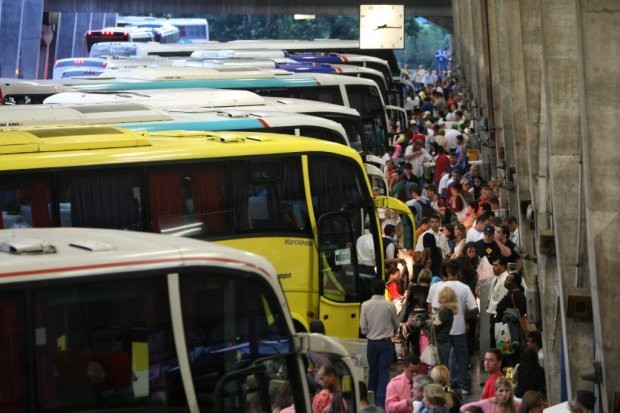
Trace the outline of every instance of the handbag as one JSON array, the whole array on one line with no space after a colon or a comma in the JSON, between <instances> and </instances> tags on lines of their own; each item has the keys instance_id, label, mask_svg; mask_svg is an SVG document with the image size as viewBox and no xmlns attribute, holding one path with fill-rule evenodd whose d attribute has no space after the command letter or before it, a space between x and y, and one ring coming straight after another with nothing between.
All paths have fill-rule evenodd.
<instances>
[{"instance_id":1,"label":"handbag","mask_svg":"<svg viewBox=\"0 0 620 413\"><path fill-rule=\"evenodd\" d=\"M435 327L431 323L429 342L420 356L420 361L430 366L434 366L442 363L441 362L436 344L435 335Z\"/></svg>"},{"instance_id":2,"label":"handbag","mask_svg":"<svg viewBox=\"0 0 620 413\"><path fill-rule=\"evenodd\" d=\"M496 348L502 352L502 354L515 354L515 347L512 340L512 337L508 323L497 322L495 325L495 336Z\"/></svg>"}]
</instances>

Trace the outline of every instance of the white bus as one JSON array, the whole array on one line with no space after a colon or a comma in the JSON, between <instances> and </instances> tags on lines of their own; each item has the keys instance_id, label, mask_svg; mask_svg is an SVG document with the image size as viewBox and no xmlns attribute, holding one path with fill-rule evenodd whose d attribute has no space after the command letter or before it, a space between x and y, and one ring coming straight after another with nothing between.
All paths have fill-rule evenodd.
<instances>
[{"instance_id":1,"label":"white bus","mask_svg":"<svg viewBox=\"0 0 620 413\"><path fill-rule=\"evenodd\" d=\"M101 42L128 42L137 43L152 42L155 40L152 31L148 28L126 27L108 27L97 30L88 30L84 36L86 47L89 52L94 44Z\"/></svg>"},{"instance_id":2,"label":"white bus","mask_svg":"<svg viewBox=\"0 0 620 413\"><path fill-rule=\"evenodd\" d=\"M180 411L193 413L271 411L281 392L287 392L286 405L294 405L295 412L311 412L311 398L303 360L307 352L319 352L327 357L337 372L349 412L359 412L357 379L350 355L336 339L318 334L295 333L288 305L273 266L262 257L233 248L183 237L115 230L83 228L0 229L0 365L0 382L5 383L0 400L0 411L31 413L45 411L82 412L86 411L161 412Z\"/></svg>"},{"instance_id":3,"label":"white bus","mask_svg":"<svg viewBox=\"0 0 620 413\"><path fill-rule=\"evenodd\" d=\"M245 90L187 89L181 91L168 89L154 89L135 91L100 93L76 92L64 92L53 95L44 100L44 104L118 104L122 105L132 102L138 102L162 109L171 109L191 108L198 111L240 109L257 113L268 111L286 112L293 114L298 113L320 117L339 123L345 130L349 146L353 147L364 157L365 161L375 164L384 169L384 162L379 158L370 154L367 142L363 120L357 110L341 105L303 99L262 96ZM9 126L16 126L10 116L1 120L0 125ZM31 111L24 110L25 116L31 116Z\"/></svg>"},{"instance_id":4,"label":"white bus","mask_svg":"<svg viewBox=\"0 0 620 413\"><path fill-rule=\"evenodd\" d=\"M127 102L77 105L20 105L6 108L0 112L0 127L63 126L110 124L132 130L156 132L161 131L256 131L305 136L350 146L345 130L341 124L324 118L302 114L263 110L259 111L240 108L169 108L165 110L138 103Z\"/></svg>"},{"instance_id":5,"label":"white bus","mask_svg":"<svg viewBox=\"0 0 620 413\"><path fill-rule=\"evenodd\" d=\"M116 22L117 26L131 26L156 28L168 25L179 28L180 40L192 40L209 41L209 30L207 18L164 18L145 16L117 16Z\"/></svg>"}]
</instances>

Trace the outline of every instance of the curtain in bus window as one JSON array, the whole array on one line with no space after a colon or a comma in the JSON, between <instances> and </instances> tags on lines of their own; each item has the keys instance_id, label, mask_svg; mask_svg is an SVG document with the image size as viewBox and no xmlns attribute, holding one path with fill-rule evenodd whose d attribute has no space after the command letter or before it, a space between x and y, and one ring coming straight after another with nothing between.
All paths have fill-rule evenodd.
<instances>
[{"instance_id":1,"label":"curtain in bus window","mask_svg":"<svg viewBox=\"0 0 620 413\"><path fill-rule=\"evenodd\" d=\"M159 171L151 171L148 176L149 194L149 202L152 232L167 232L166 230L174 231L174 228L180 225L184 209L184 201L182 178L181 170L161 170Z\"/></svg>"},{"instance_id":2,"label":"curtain in bus window","mask_svg":"<svg viewBox=\"0 0 620 413\"><path fill-rule=\"evenodd\" d=\"M73 227L88 227L118 229L135 229L139 224L139 207L134 196L134 189L135 185L131 175L107 173L101 172L97 175L92 174L76 175L71 178L71 221Z\"/></svg>"},{"instance_id":3,"label":"curtain in bus window","mask_svg":"<svg viewBox=\"0 0 620 413\"><path fill-rule=\"evenodd\" d=\"M48 202L47 185L45 181L40 180L32 181L30 192L32 223L34 227L49 227L51 224Z\"/></svg>"},{"instance_id":4,"label":"curtain in bus window","mask_svg":"<svg viewBox=\"0 0 620 413\"><path fill-rule=\"evenodd\" d=\"M63 340L56 340L56 333L50 318L49 298L46 293L41 293L37 302L34 307L35 351L37 384L37 391L40 405L48 410L58 406L56 387L54 355L57 350L63 350L65 344Z\"/></svg>"},{"instance_id":5,"label":"curtain in bus window","mask_svg":"<svg viewBox=\"0 0 620 413\"><path fill-rule=\"evenodd\" d=\"M23 374L27 369L23 364L22 349L26 348L23 338L23 333L20 327L23 325L23 321L19 320L15 301L11 299L0 299L0 411L4 413L15 413L22 412L24 408L23 404L24 400L24 388L25 382Z\"/></svg>"},{"instance_id":6,"label":"curtain in bus window","mask_svg":"<svg viewBox=\"0 0 620 413\"><path fill-rule=\"evenodd\" d=\"M203 232L210 234L218 234L230 232L229 213L226 207L226 202L228 194L224 187L223 178L226 170L218 170L214 168L213 170L194 170L190 172L191 186L191 190L195 215L204 215L204 223Z\"/></svg>"},{"instance_id":7,"label":"curtain in bus window","mask_svg":"<svg viewBox=\"0 0 620 413\"><path fill-rule=\"evenodd\" d=\"M232 204L234 207L234 228L236 232L245 232L252 229L252 223L250 214L255 212L250 212L250 206L251 198L256 194L250 193L251 189L249 179L247 162L241 161L237 162L231 162L230 170L231 176L231 186Z\"/></svg>"}]
</instances>

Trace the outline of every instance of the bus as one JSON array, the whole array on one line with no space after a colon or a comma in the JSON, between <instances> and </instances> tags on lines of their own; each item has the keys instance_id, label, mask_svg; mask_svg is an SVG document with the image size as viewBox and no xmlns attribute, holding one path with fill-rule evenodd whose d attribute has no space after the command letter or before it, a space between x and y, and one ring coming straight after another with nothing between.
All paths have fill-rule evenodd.
<instances>
[{"instance_id":1,"label":"bus","mask_svg":"<svg viewBox=\"0 0 620 413\"><path fill-rule=\"evenodd\" d=\"M114 72L115 79L108 81L95 79L78 82L72 85L75 90L97 92L151 89L218 88L227 89L241 89L254 92L262 96L287 97L312 100L347 106L356 109L369 126L365 138L370 152L376 155L383 155L382 147L388 145L391 135L402 132L408 127L407 114L403 108L385 104L380 88L373 80L361 78L318 73L293 73L283 70L266 70L241 68L195 68L187 67L169 68L144 68L120 69ZM397 125L397 130L390 130L390 123ZM379 139L374 138L378 133Z\"/></svg>"},{"instance_id":2,"label":"bus","mask_svg":"<svg viewBox=\"0 0 620 413\"><path fill-rule=\"evenodd\" d=\"M228 130L251 131L262 131L304 136L339 143L350 147L347 134L341 124L324 118L296 113L290 113L266 110L259 111L236 108L199 109L195 108L170 108L164 110L139 103L126 102L122 104L114 103L74 105L39 105L7 107L0 112L0 127L63 126L110 124L137 131L219 131Z\"/></svg>"},{"instance_id":3,"label":"bus","mask_svg":"<svg viewBox=\"0 0 620 413\"><path fill-rule=\"evenodd\" d=\"M345 106L303 99L270 97L265 97L245 90L211 89L185 89L181 91L161 89L135 91L101 93L79 92L62 92L46 98L43 103L47 105L81 105L141 103L152 107L174 112L181 110L190 109L196 113L216 110L220 111L240 109L257 114L267 111L284 112L294 114L304 114L324 118L338 123L345 129L348 145L356 149L364 157L369 150L364 145L362 120L357 110ZM35 111L24 110L17 112L5 111L8 115L3 115L0 111L0 125L9 126L13 123L10 113L21 113L26 119L30 119ZM93 111L87 116L96 116ZM55 115L54 120L59 118Z\"/></svg>"},{"instance_id":4,"label":"bus","mask_svg":"<svg viewBox=\"0 0 620 413\"><path fill-rule=\"evenodd\" d=\"M357 150L363 158L373 187L381 195L388 195L384 159L367 152L363 138L364 128L361 118L356 110L342 106L300 99L263 97L247 91L229 90L187 90L183 93L164 90L151 90L136 94L123 92L106 94L92 93L64 92L47 98L44 105L18 105L0 110L0 127L15 127L49 125L81 125L112 124L135 130L159 131L164 130L259 130L307 136L344 144Z\"/></svg>"},{"instance_id":5,"label":"bus","mask_svg":"<svg viewBox=\"0 0 620 413\"><path fill-rule=\"evenodd\" d=\"M375 247L376 273L383 277L385 267L378 207L400 213L404 241L401 248L412 248L415 230L411 210L397 198L374 196L362 161L355 150L336 143L287 135L252 132L173 132L135 132L109 126L12 128L0 132L0 197L3 227L14 225L38 227L91 227L142 231L184 236L216 242L262 255L274 265L286 296L296 331L308 331L311 319L321 319L331 334L344 338L358 338L360 303L370 296L369 281L358 262L356 240L368 231Z\"/></svg>"},{"instance_id":6,"label":"bus","mask_svg":"<svg viewBox=\"0 0 620 413\"><path fill-rule=\"evenodd\" d=\"M84 36L85 43L88 53L95 43L104 42L137 42L141 43L148 42L153 42L155 39L151 30L147 28L127 27L108 27L97 30L88 30Z\"/></svg>"},{"instance_id":7,"label":"bus","mask_svg":"<svg viewBox=\"0 0 620 413\"><path fill-rule=\"evenodd\" d=\"M0 400L0 411L6 413L110 411L154 412L179 411L196 413L270 411L278 391L289 391L287 403L298 412L311 412L311 399L303 361L307 352L321 352L336 368L349 412L359 411L356 371L349 354L337 340L329 336L294 332L286 301L273 266L263 258L247 252L208 242L162 235L95 228L21 228L0 230L0 364L0 382L5 383Z\"/></svg>"},{"instance_id":8,"label":"bus","mask_svg":"<svg viewBox=\"0 0 620 413\"><path fill-rule=\"evenodd\" d=\"M117 26L129 26L142 27L157 28L165 26L173 26L179 29L179 34L180 40L190 41L194 40L205 41L209 41L209 28L207 19L194 17L195 18L162 18L147 16L117 16L116 22Z\"/></svg>"},{"instance_id":9,"label":"bus","mask_svg":"<svg viewBox=\"0 0 620 413\"><path fill-rule=\"evenodd\" d=\"M59 91L101 92L132 91L159 89L238 89L252 91L262 96L306 99L347 106L356 109L365 121L365 137L369 152L379 156L383 155L382 147L389 145L391 135L402 132L408 127L407 114L403 108L385 105L381 91L374 81L362 78L316 73L293 73L282 70L267 71L258 69L228 68L157 67L121 69L110 73L109 77L102 77L71 79L49 83L40 82L41 88L33 90L33 85L18 81L3 82L0 87L4 101L10 99L17 101L25 100L25 95L31 103L42 103L46 98ZM397 125L397 130L389 130L390 123ZM27 85L24 91L20 90L20 85Z\"/></svg>"},{"instance_id":10,"label":"bus","mask_svg":"<svg viewBox=\"0 0 620 413\"><path fill-rule=\"evenodd\" d=\"M258 69L230 68L154 67L121 69L110 73L109 77L102 77L71 79L57 83L40 83L42 87L38 91L30 85L22 92L19 87L25 82L9 82L0 84L0 88L10 92L3 92L4 100L26 95L34 103L40 103L56 92L55 88L63 88L68 91L107 93L159 89L238 89L251 91L263 96L306 99L346 106L356 109L364 121L364 133L363 137L368 153L381 156L385 147L390 144L391 135L405 130L408 125L406 111L401 107L385 105L381 91L374 81L355 77L333 75L318 73L293 73L283 70L266 71ZM400 129L392 131L388 127L388 119Z\"/></svg>"},{"instance_id":11,"label":"bus","mask_svg":"<svg viewBox=\"0 0 620 413\"><path fill-rule=\"evenodd\" d=\"M78 75L83 76L87 76L98 75L104 72L104 71L111 61L107 59L85 57L83 58L66 58L57 60L54 65L53 72L53 79L57 79L56 80Z\"/></svg>"}]
</instances>

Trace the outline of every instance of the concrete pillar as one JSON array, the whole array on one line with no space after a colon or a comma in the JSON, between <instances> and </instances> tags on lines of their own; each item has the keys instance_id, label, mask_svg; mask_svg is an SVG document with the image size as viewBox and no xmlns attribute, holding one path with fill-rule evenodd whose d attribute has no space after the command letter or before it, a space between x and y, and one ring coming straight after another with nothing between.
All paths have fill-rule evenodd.
<instances>
[{"instance_id":1,"label":"concrete pillar","mask_svg":"<svg viewBox=\"0 0 620 413\"><path fill-rule=\"evenodd\" d=\"M58 21L56 29L56 45L54 61L65 58L72 57L73 55L73 46L74 42L77 13L67 12L62 12L58 14Z\"/></svg>"},{"instance_id":2,"label":"concrete pillar","mask_svg":"<svg viewBox=\"0 0 620 413\"><path fill-rule=\"evenodd\" d=\"M43 0L24 0L21 16L21 25L19 45L20 49L20 65L22 77L26 79L37 79L36 69L41 47L42 22L43 18ZM33 22L38 22L38 24L33 24Z\"/></svg>"},{"instance_id":3,"label":"concrete pillar","mask_svg":"<svg viewBox=\"0 0 620 413\"><path fill-rule=\"evenodd\" d=\"M518 215L520 199L529 199L529 171L527 167L527 147L525 121L525 110L527 103L525 91L525 84L523 54L523 42L521 28L521 12L518 1L506 1L504 7L505 26L511 28L507 32L506 40L508 59L504 64L508 66L510 89L510 111L509 115L510 125L506 125L507 165L506 178L506 198L501 201L509 214ZM526 281L531 285L530 273L525 273Z\"/></svg>"},{"instance_id":4,"label":"concrete pillar","mask_svg":"<svg viewBox=\"0 0 620 413\"><path fill-rule=\"evenodd\" d=\"M547 331L562 332L561 346L566 376L561 378L566 385L566 394L560 395L570 397L575 389L587 387L579 375L592 369L592 321L567 316L568 297L587 294L589 290L587 259L584 246L585 232L584 224L583 185L581 166L581 121L578 68L580 63L577 51L578 35L576 30L578 15L574 2L559 0L546 0L541 3L541 18L543 38L543 65L545 84L546 105L542 109L546 112L549 149L548 161L550 174L551 211L556 258L556 275L551 272L543 275L548 280L554 279L559 296L560 322L553 326L547 326ZM547 289L546 294L553 293Z\"/></svg>"},{"instance_id":5,"label":"concrete pillar","mask_svg":"<svg viewBox=\"0 0 620 413\"><path fill-rule=\"evenodd\" d=\"M587 223L586 231L587 237L586 248L589 258L589 281L584 279L584 288L589 286L592 300L594 336L593 345L595 353L588 354L587 362L592 359L601 365L603 382L600 396L602 411L618 411L620 403L620 347L618 343L620 336L620 316L617 300L620 295L620 284L617 280L620 266L617 237L620 232L619 206L620 188L617 178L620 174L620 156L617 133L620 123L617 109L620 104L620 51L618 47L620 43L620 3L616 0L604 0L586 1L575 1L578 8L576 28L578 51L578 85L581 125L581 147L583 152L585 212ZM583 372L592 371L592 367L588 366Z\"/></svg>"},{"instance_id":6,"label":"concrete pillar","mask_svg":"<svg viewBox=\"0 0 620 413\"><path fill-rule=\"evenodd\" d=\"M492 107L489 107L489 141L488 148L491 164L489 169L495 173L498 165L504 159L498 156L498 146L503 144L503 126L502 107L499 69L500 63L498 37L499 39L496 15L496 0L486 0L489 48L490 83L492 92Z\"/></svg>"},{"instance_id":7,"label":"concrete pillar","mask_svg":"<svg viewBox=\"0 0 620 413\"><path fill-rule=\"evenodd\" d=\"M15 17L21 15L23 0L14 0L12 1L2 1L0 11L0 39L14 39L11 41L5 41L0 49L0 77L15 78L18 66L19 54L19 46L18 42L21 25L21 20Z\"/></svg>"},{"instance_id":8,"label":"concrete pillar","mask_svg":"<svg viewBox=\"0 0 620 413\"><path fill-rule=\"evenodd\" d=\"M547 140L545 112L542 111L544 96L542 73L542 42L540 0L521 0L520 2L524 79L525 77L525 126L526 132L525 141L527 148L527 164L529 183L529 199L536 213L534 217L535 227L531 229L526 215L520 214L520 227L522 243L529 253L529 257L535 258L535 264L529 260L525 260L527 272L534 275L534 284L538 290L538 303L534 302L540 314L539 326L543 337L543 347L545 354L545 368L548 398L552 404L560 401L561 383L557 378L561 377L560 350L560 338L559 329L554 328L559 313L558 298L554 291L555 258L541 253L540 244L541 229L551 228L551 222L549 218L550 202L548 187L549 174L547 161ZM524 173L519 167L520 161L517 166L519 178ZM546 273L553 276L545 277Z\"/></svg>"}]
</instances>

